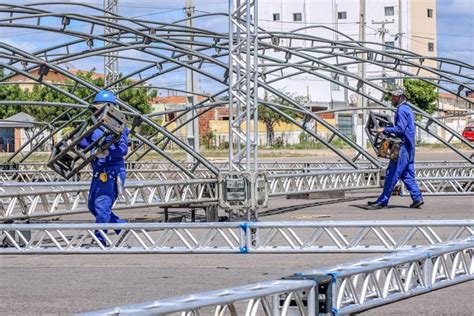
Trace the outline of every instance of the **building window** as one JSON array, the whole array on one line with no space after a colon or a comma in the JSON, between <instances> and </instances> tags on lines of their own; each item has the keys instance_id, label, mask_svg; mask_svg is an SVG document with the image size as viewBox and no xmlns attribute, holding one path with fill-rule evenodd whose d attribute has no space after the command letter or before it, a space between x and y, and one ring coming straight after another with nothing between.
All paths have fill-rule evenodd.
<instances>
[{"instance_id":1,"label":"building window","mask_svg":"<svg viewBox=\"0 0 474 316\"><path fill-rule=\"evenodd\" d=\"M393 6L389 6L384 8L385 12L385 16L394 16L394 8Z\"/></svg>"},{"instance_id":2,"label":"building window","mask_svg":"<svg viewBox=\"0 0 474 316\"><path fill-rule=\"evenodd\" d=\"M429 18L433 18L433 9L427 9L427 17Z\"/></svg>"},{"instance_id":3,"label":"building window","mask_svg":"<svg viewBox=\"0 0 474 316\"><path fill-rule=\"evenodd\" d=\"M340 86L337 82L341 82L338 75L334 75L333 78L336 82L331 82L331 90L334 91L340 91Z\"/></svg>"},{"instance_id":4,"label":"building window","mask_svg":"<svg viewBox=\"0 0 474 316\"><path fill-rule=\"evenodd\" d=\"M14 128L5 127L1 127L0 130L0 152L14 152L15 150L15 132Z\"/></svg>"},{"instance_id":5,"label":"building window","mask_svg":"<svg viewBox=\"0 0 474 316\"><path fill-rule=\"evenodd\" d=\"M385 42L386 47L385 45L384 49L388 51L388 50L392 50L395 48L395 44L394 41L389 41Z\"/></svg>"},{"instance_id":6,"label":"building window","mask_svg":"<svg viewBox=\"0 0 474 316\"><path fill-rule=\"evenodd\" d=\"M302 21L302 13L293 13L293 21Z\"/></svg>"},{"instance_id":7,"label":"building window","mask_svg":"<svg viewBox=\"0 0 474 316\"><path fill-rule=\"evenodd\" d=\"M341 11L343 12L338 12L338 19L347 19L347 15L346 11Z\"/></svg>"},{"instance_id":8,"label":"building window","mask_svg":"<svg viewBox=\"0 0 474 316\"><path fill-rule=\"evenodd\" d=\"M342 133L347 136L352 136L353 134L353 120L352 116L346 115L339 115L338 118L338 128L340 131Z\"/></svg>"},{"instance_id":9,"label":"building window","mask_svg":"<svg viewBox=\"0 0 474 316\"><path fill-rule=\"evenodd\" d=\"M430 43L432 42L428 43L428 51L433 52L434 50L434 43Z\"/></svg>"},{"instance_id":10,"label":"building window","mask_svg":"<svg viewBox=\"0 0 474 316\"><path fill-rule=\"evenodd\" d=\"M279 21L280 19L280 14L278 13L274 13L273 16L273 21Z\"/></svg>"},{"instance_id":11,"label":"building window","mask_svg":"<svg viewBox=\"0 0 474 316\"><path fill-rule=\"evenodd\" d=\"M385 81L388 87L396 87L396 82L395 78L387 78Z\"/></svg>"}]
</instances>

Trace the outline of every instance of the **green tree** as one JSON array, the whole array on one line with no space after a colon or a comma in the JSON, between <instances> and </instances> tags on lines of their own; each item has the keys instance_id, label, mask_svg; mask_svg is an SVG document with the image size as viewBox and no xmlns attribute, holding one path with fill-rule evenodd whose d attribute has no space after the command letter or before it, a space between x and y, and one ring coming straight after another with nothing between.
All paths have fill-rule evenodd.
<instances>
[{"instance_id":1,"label":"green tree","mask_svg":"<svg viewBox=\"0 0 474 316\"><path fill-rule=\"evenodd\" d=\"M201 142L205 145L207 149L209 149L213 148L213 145L215 141L216 137L215 131L211 129L209 129L209 130L201 135Z\"/></svg>"},{"instance_id":2,"label":"green tree","mask_svg":"<svg viewBox=\"0 0 474 316\"><path fill-rule=\"evenodd\" d=\"M9 101L28 100L27 93L19 87L16 83L15 85L0 85L0 100ZM22 111L22 106L0 106L0 120L11 116L17 113Z\"/></svg>"},{"instance_id":3,"label":"green tree","mask_svg":"<svg viewBox=\"0 0 474 316\"><path fill-rule=\"evenodd\" d=\"M56 90L43 85L35 85L31 91L27 90L23 90L17 85L0 85L0 100L12 100L35 101L49 102L76 103L73 99ZM38 121L47 122L58 116L66 110L65 108L52 106L2 106L0 109L0 118L8 117L17 113L23 111L35 117ZM138 86L127 90L117 96L122 100L144 114L150 113L152 109L150 103L153 97L156 96L156 92L148 93L148 89L143 85ZM91 102L95 93L92 89L79 85L75 85L74 80L66 80L65 85L56 87L62 90L70 93L81 99L85 99L87 102ZM104 88L104 79L95 75L95 67L89 71L82 72L78 72L76 76L100 88ZM128 85L132 84L132 80L125 80L123 85ZM75 115L80 110L73 110L70 115ZM4 74L1 68L0 77Z\"/></svg>"},{"instance_id":4,"label":"green tree","mask_svg":"<svg viewBox=\"0 0 474 316\"><path fill-rule=\"evenodd\" d=\"M435 86L427 82L417 79L404 79L403 83L409 101L416 106L430 114L434 113L437 109L437 105L435 101L438 99L438 94Z\"/></svg>"},{"instance_id":5,"label":"green tree","mask_svg":"<svg viewBox=\"0 0 474 316\"><path fill-rule=\"evenodd\" d=\"M151 107L151 101L154 96L156 96L156 92L154 93L147 93L147 89L143 86L138 86L140 87L128 89L118 95L119 98L133 107L143 114L147 114L151 112L152 108ZM132 83L126 79L125 84L126 86Z\"/></svg>"},{"instance_id":6,"label":"green tree","mask_svg":"<svg viewBox=\"0 0 474 316\"><path fill-rule=\"evenodd\" d=\"M289 120L285 118L278 113L267 107L263 105L258 105L258 119L264 123L266 128L267 134L267 145L272 147L275 143L275 136L274 132L275 126L283 122L288 124ZM272 103L278 104L291 107L291 105L285 100L279 97L274 96L270 99ZM291 117L297 119L303 118L302 117L301 113L289 110L290 109L280 109L285 113ZM301 96L296 96L290 93L285 93L290 97L297 101L298 103L303 104L308 101L307 97Z\"/></svg>"},{"instance_id":7,"label":"green tree","mask_svg":"<svg viewBox=\"0 0 474 316\"><path fill-rule=\"evenodd\" d=\"M140 84L133 88L125 90L124 92L118 94L118 97L123 101L127 103L139 111L143 114L147 114L151 112L151 101L156 95L156 90L148 93L148 89L144 85ZM87 72L78 72L76 75L80 78L97 86L103 88L105 85L103 77L98 77L94 78L95 68L94 68ZM95 93L93 91L87 88L83 87L78 87L74 92L74 94L83 99L90 95ZM123 85L126 86L133 84L132 80L126 79L128 80L124 80ZM91 102L92 98L87 101Z\"/></svg>"},{"instance_id":8,"label":"green tree","mask_svg":"<svg viewBox=\"0 0 474 316\"><path fill-rule=\"evenodd\" d=\"M31 101L48 102L72 103L76 101L74 101L60 92L46 86L39 85L35 85L31 91L24 91L27 95L27 100ZM23 110L27 113L35 117L38 121L43 122L50 122L54 118L63 113L66 109L62 107L50 106L25 106Z\"/></svg>"}]
</instances>

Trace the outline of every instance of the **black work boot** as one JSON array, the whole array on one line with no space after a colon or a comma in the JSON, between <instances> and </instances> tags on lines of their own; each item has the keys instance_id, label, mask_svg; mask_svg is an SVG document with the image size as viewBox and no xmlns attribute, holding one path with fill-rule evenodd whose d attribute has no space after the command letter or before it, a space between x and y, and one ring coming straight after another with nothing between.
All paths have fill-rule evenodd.
<instances>
[{"instance_id":1,"label":"black work boot","mask_svg":"<svg viewBox=\"0 0 474 316\"><path fill-rule=\"evenodd\" d=\"M408 207L413 208L420 208L424 203L424 201L422 200L418 200L420 201L415 201Z\"/></svg>"},{"instance_id":2,"label":"black work boot","mask_svg":"<svg viewBox=\"0 0 474 316\"><path fill-rule=\"evenodd\" d=\"M375 203L370 205L366 208L369 210L374 210L383 209L387 208L387 205L377 204L379 203Z\"/></svg>"},{"instance_id":3,"label":"black work boot","mask_svg":"<svg viewBox=\"0 0 474 316\"><path fill-rule=\"evenodd\" d=\"M369 206L376 204L378 204L378 202L376 201L368 201L367 204Z\"/></svg>"}]
</instances>

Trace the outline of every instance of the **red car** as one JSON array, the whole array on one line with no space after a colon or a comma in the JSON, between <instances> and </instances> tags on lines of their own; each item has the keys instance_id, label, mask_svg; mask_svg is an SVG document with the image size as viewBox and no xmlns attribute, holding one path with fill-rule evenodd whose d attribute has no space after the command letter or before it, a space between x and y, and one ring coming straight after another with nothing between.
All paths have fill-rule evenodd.
<instances>
[{"instance_id":1,"label":"red car","mask_svg":"<svg viewBox=\"0 0 474 316\"><path fill-rule=\"evenodd\" d=\"M474 125L469 125L467 126L466 126L462 134L463 137L472 142L474 142Z\"/></svg>"}]
</instances>

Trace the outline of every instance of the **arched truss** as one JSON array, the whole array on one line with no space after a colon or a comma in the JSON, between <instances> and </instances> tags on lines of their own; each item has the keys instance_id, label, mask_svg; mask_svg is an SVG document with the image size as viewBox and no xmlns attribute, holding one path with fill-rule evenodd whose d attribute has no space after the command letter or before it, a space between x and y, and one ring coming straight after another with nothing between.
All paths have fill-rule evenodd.
<instances>
[{"instance_id":1,"label":"arched truss","mask_svg":"<svg viewBox=\"0 0 474 316\"><path fill-rule=\"evenodd\" d=\"M138 116L155 130L152 144L137 133L137 137L144 142L127 156L139 160L151 150L155 150L191 177L196 165L189 170L170 157L165 151L170 142L190 154L201 164L216 173L218 169L172 134L191 120L217 106L225 106L228 102L216 100L227 93L228 68L226 60L228 53L228 34L209 31L195 27L191 28L180 24L183 20L171 24L148 21L116 16L117 24L98 16L59 13L38 9L50 3L23 6L1 5L0 12L9 12L9 18L0 20L0 28L9 27L31 29L68 35L77 39L31 53L0 43L0 64L13 73L0 80L5 82L15 74L20 74L68 96L77 105L87 106L88 99L99 89L58 66L70 62L96 56L105 56L110 53L136 51L147 57L117 56L122 59L136 61L140 67L126 74L110 86L116 86L119 93L175 71L190 69L211 80L223 88L192 107L186 107L175 110L178 115L172 121L160 126L150 119L153 115L142 115L125 103L120 101L120 106L131 116ZM343 41L333 41L301 33L306 28L300 28L290 33L260 31L258 55L266 69L259 72L259 87L285 101L290 107L264 101L260 103L287 117L281 108L289 109L310 117L330 130L332 134L328 140L323 139L313 132L306 130L300 122L290 117L288 119L326 145L354 168L358 168L356 162L359 157L364 157L377 166L381 166L376 158L295 100L280 91L272 85L282 80L302 74L314 76L341 86L368 99L374 104L386 107L385 103L364 92L361 88L365 86L384 93L383 81L388 79L417 78L428 82L466 101L472 102L460 94L464 90L473 90L473 78L466 72L472 72L473 66L450 59L430 58L438 63L438 68L423 64L429 58L399 49L387 52L382 45L375 43L362 43L345 36ZM472 164L471 158L453 146L450 141L459 140L471 149L472 145L439 120L413 106L415 112L426 119L425 123L417 123L419 127L431 134ZM29 72L44 67L62 74L77 86L89 88L92 93L82 101L59 86L42 82L41 77L35 77ZM363 62L387 69L388 76L375 78L362 78L344 68L358 65ZM354 149L355 155L351 157L334 147L330 142L337 137ZM66 126L62 119L71 110L67 110L51 123L52 129L50 136ZM80 32L68 27L72 21L89 25L89 32ZM445 141L429 128L434 125L450 134L449 141ZM97 30L106 25L116 31L107 35L101 34ZM167 132L166 127L184 117L185 121L180 121L173 130ZM53 18L57 19L58 25L52 27L50 19L47 26L42 21ZM144 144L150 145L148 149L138 155L138 149ZM94 10L103 11L89 5L66 3L73 6L79 5ZM138 76L139 80L134 80L132 84L125 85L126 79ZM94 42L107 41L107 46L94 47ZM450 90L440 84L456 85L458 89ZM202 110L189 118L186 114L195 109ZM218 14L206 14L193 18L202 19ZM350 82L339 82L339 77L348 77ZM215 68L219 72L205 70L207 65ZM281 41L287 41L288 45L282 45ZM68 118L73 121L80 117ZM29 153L20 160L28 158ZM420 71L429 75L420 75Z\"/></svg>"}]
</instances>

